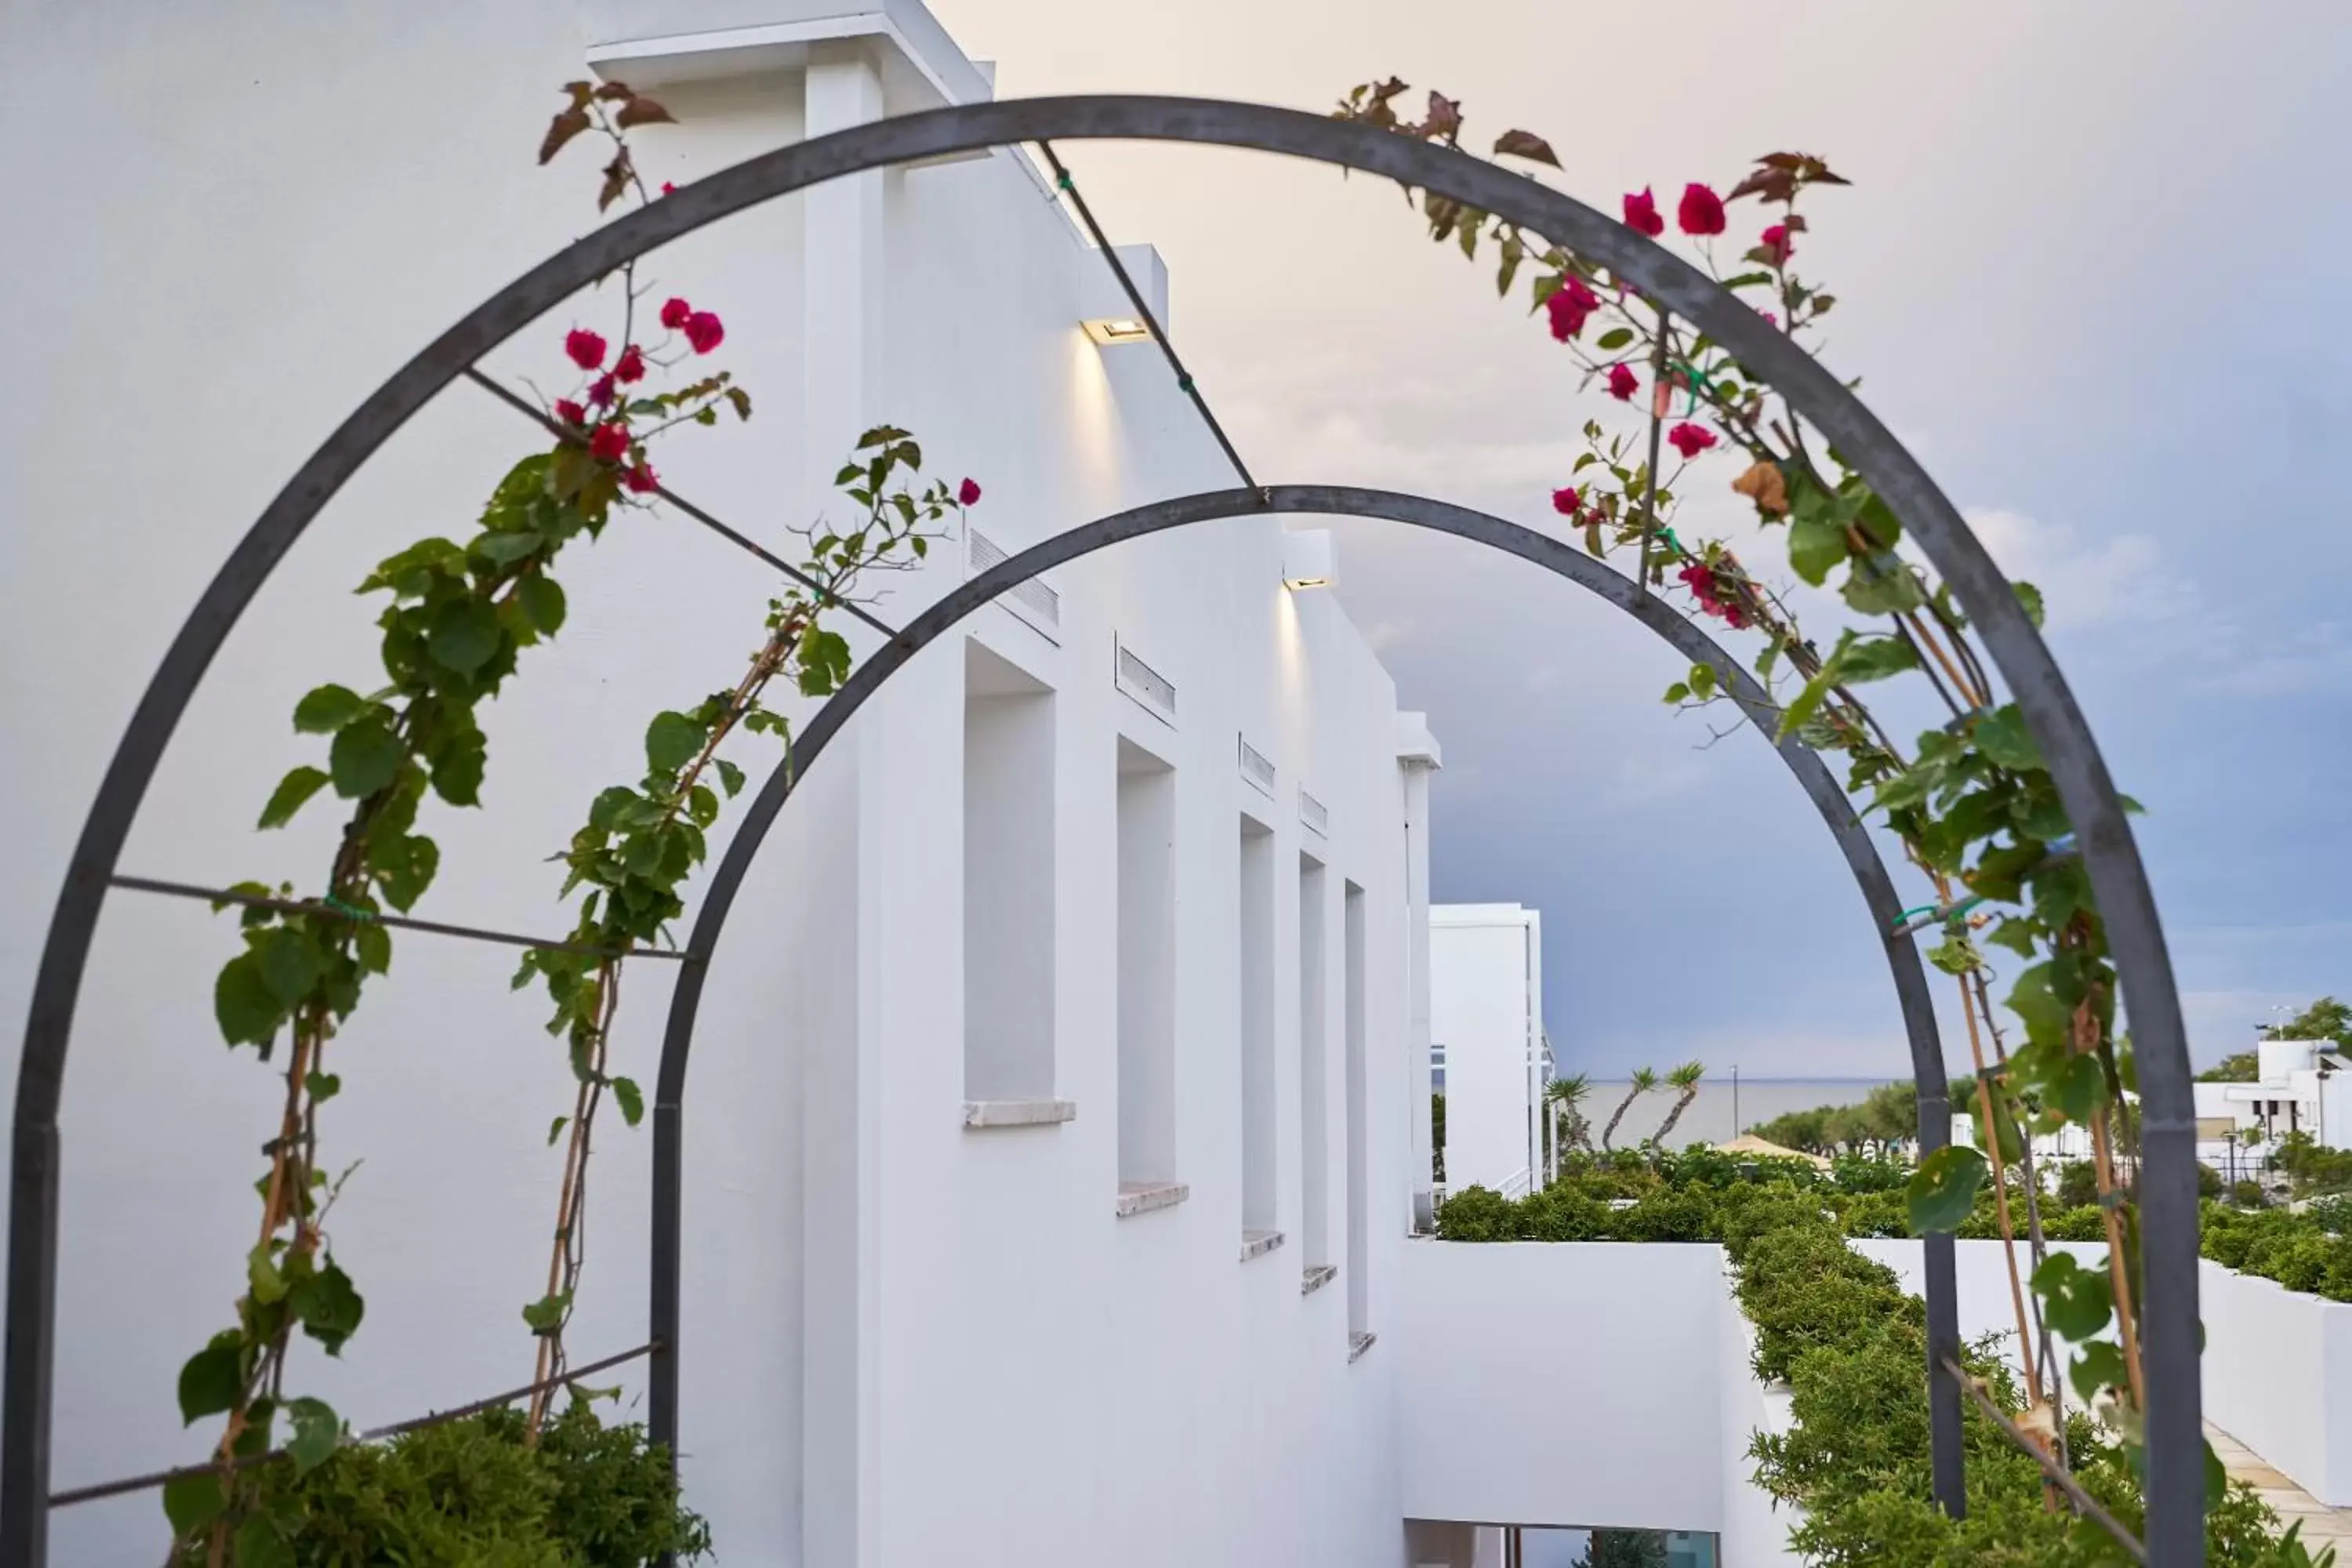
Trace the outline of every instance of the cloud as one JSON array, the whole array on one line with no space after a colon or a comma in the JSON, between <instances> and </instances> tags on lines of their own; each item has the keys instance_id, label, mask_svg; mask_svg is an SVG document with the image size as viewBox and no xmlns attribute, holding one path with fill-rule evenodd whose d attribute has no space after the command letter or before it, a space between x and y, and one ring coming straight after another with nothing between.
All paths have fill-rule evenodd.
<instances>
[{"instance_id":1,"label":"cloud","mask_svg":"<svg viewBox=\"0 0 2352 1568\"><path fill-rule=\"evenodd\" d=\"M2046 521L2013 509L1964 508L1965 519L2007 576L2032 583L2042 592L2052 631L2176 621L2200 609L2199 595L2168 563L2158 541L2145 534L2123 533L2086 540L2068 523Z\"/></svg>"}]
</instances>

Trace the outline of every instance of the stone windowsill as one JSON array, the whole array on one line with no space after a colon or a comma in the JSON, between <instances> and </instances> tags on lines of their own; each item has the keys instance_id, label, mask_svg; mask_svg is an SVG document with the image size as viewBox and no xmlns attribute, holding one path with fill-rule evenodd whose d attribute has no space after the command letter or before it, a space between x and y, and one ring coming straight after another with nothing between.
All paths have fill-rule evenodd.
<instances>
[{"instance_id":1,"label":"stone windowsill","mask_svg":"<svg viewBox=\"0 0 2352 1568\"><path fill-rule=\"evenodd\" d=\"M1116 1215L1122 1218L1174 1206L1189 1198L1189 1184L1172 1183L1121 1183L1117 1201Z\"/></svg>"},{"instance_id":2,"label":"stone windowsill","mask_svg":"<svg viewBox=\"0 0 2352 1568\"><path fill-rule=\"evenodd\" d=\"M1310 1295L1335 1278L1338 1272L1335 1266L1328 1264L1313 1264L1306 1266L1302 1272L1300 1290L1302 1296Z\"/></svg>"},{"instance_id":3,"label":"stone windowsill","mask_svg":"<svg viewBox=\"0 0 2352 1568\"><path fill-rule=\"evenodd\" d=\"M1351 1332L1349 1339L1349 1363L1352 1363L1362 1357L1376 1342L1377 1335L1371 1332Z\"/></svg>"},{"instance_id":4,"label":"stone windowsill","mask_svg":"<svg viewBox=\"0 0 2352 1568\"><path fill-rule=\"evenodd\" d=\"M1042 1099L1038 1100L991 1100L964 1101L963 1126L968 1130L1053 1125L1074 1121L1076 1109L1074 1100Z\"/></svg>"},{"instance_id":5,"label":"stone windowsill","mask_svg":"<svg viewBox=\"0 0 2352 1568\"><path fill-rule=\"evenodd\" d=\"M1244 1230L1239 1260L1245 1262L1265 1255L1280 1247L1285 1240L1284 1234L1277 1230Z\"/></svg>"}]
</instances>

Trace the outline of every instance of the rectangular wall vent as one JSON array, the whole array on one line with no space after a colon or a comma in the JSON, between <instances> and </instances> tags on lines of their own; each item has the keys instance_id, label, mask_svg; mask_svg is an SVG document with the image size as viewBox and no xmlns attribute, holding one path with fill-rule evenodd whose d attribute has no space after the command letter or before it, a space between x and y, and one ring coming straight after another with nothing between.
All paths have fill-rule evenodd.
<instances>
[{"instance_id":1,"label":"rectangular wall vent","mask_svg":"<svg viewBox=\"0 0 2352 1568\"><path fill-rule=\"evenodd\" d=\"M1237 734L1239 768L1243 777L1270 799L1274 797L1277 774L1275 763L1247 742L1245 738Z\"/></svg>"},{"instance_id":2,"label":"rectangular wall vent","mask_svg":"<svg viewBox=\"0 0 2352 1568\"><path fill-rule=\"evenodd\" d=\"M1115 683L1117 688L1172 727L1176 721L1176 686L1129 649L1122 641L1116 641Z\"/></svg>"},{"instance_id":3,"label":"rectangular wall vent","mask_svg":"<svg viewBox=\"0 0 2352 1568\"><path fill-rule=\"evenodd\" d=\"M1303 825L1318 835L1328 837L1329 816L1328 807L1302 786L1298 793L1299 819Z\"/></svg>"},{"instance_id":4,"label":"rectangular wall vent","mask_svg":"<svg viewBox=\"0 0 2352 1568\"><path fill-rule=\"evenodd\" d=\"M1058 644L1060 626L1059 593L1041 579L1033 578L1007 591L995 601L1049 639ZM1009 559L1009 552L982 532L967 525L967 578L976 576Z\"/></svg>"}]
</instances>

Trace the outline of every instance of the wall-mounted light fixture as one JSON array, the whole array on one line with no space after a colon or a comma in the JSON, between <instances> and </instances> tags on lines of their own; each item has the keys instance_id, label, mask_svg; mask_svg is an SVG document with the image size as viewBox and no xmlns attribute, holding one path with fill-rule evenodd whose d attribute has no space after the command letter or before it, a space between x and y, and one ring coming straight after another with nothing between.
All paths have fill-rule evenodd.
<instances>
[{"instance_id":1,"label":"wall-mounted light fixture","mask_svg":"<svg viewBox=\"0 0 2352 1568\"><path fill-rule=\"evenodd\" d=\"M1281 563L1284 584L1293 590L1330 587L1337 582L1336 552L1332 532L1327 529L1286 531L1282 535Z\"/></svg>"},{"instance_id":2,"label":"wall-mounted light fixture","mask_svg":"<svg viewBox=\"0 0 2352 1568\"><path fill-rule=\"evenodd\" d=\"M1097 343L1107 346L1150 341L1151 333L1145 321L1130 317L1114 317L1084 321L1082 324L1087 335Z\"/></svg>"}]
</instances>

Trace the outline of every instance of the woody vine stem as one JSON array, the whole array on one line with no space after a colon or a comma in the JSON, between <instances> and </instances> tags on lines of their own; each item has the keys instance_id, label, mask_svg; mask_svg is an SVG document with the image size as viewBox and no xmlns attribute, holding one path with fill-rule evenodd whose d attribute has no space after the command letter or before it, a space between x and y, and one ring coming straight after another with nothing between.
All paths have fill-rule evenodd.
<instances>
[{"instance_id":1,"label":"woody vine stem","mask_svg":"<svg viewBox=\"0 0 2352 1568\"><path fill-rule=\"evenodd\" d=\"M343 1087L327 1057L371 978L389 973L394 943L379 915L410 910L436 879L439 850L416 826L428 793L448 807L478 806L489 750L477 711L517 671L521 653L556 637L567 600L551 568L567 543L598 537L617 512L646 511L663 493L648 444L681 425L716 425L722 406L748 420L751 400L729 372L676 375L725 341L720 317L673 296L654 313L661 332L640 338L637 262L620 268L618 353L596 331L574 326L563 341L576 384L543 406L553 444L522 458L499 482L465 544L430 536L383 560L359 590L389 597L379 616L383 683L367 692L333 682L312 689L294 708L296 731L327 738L326 766L297 765L274 789L257 826L281 828L323 790L352 804L320 896L247 881L229 890L278 902L241 909L241 949L218 973L214 1008L223 1037L270 1064L282 1049L282 1110L260 1179L261 1213L234 1321L184 1365L177 1388L184 1421L224 1415L212 1469L174 1477L163 1490L177 1562L284 1562L300 1525L292 1493L266 1494L252 1461L273 1451L285 1415L285 1461L307 1473L350 1438L345 1423L322 1399L287 1393L289 1351L296 1329L335 1355L362 1324L364 1300L336 1259L326 1221L344 1176L329 1181L320 1160L321 1110ZM850 528L811 527L801 584L772 601L761 647L736 684L689 710L656 715L646 733L647 771L640 785L606 789L570 843L564 897L587 885L570 942L527 951L518 985L538 975L557 1008L550 1031L566 1037L574 1081L564 1151L546 1289L522 1314L536 1341L537 1385L564 1375L563 1334L582 1274L594 1120L607 1092L634 1125L643 1108L635 1082L607 1070L625 954L666 939L721 805L704 776L715 773L730 797L743 774L717 752L738 728L789 738L786 721L761 700L780 674L811 697L831 692L849 672L850 650L823 616L850 601L864 573L909 567L925 554L927 528L979 499L975 483L910 489L922 454L904 430L871 430L836 479L861 512ZM637 174L626 133L672 118L661 105L618 83L573 82L538 151L543 164L584 132L608 143L597 205L659 200ZM551 1388L532 1395L530 1431L550 1420Z\"/></svg>"},{"instance_id":2,"label":"woody vine stem","mask_svg":"<svg viewBox=\"0 0 2352 1568\"><path fill-rule=\"evenodd\" d=\"M1923 1161L1907 1194L1915 1230L1950 1231L1967 1215L1989 1174L2009 1256L2028 1408L2019 1426L2047 1451L2063 1457L2063 1394L2048 1341L2053 1331L2076 1344L2067 1381L2137 1451L2146 1397L2137 1332L2138 1222L2122 1171L2129 1156L2124 1095L2136 1085L2127 1037L2116 1032L2116 982L2101 921L2058 795L2016 707L1995 692L1960 605L1899 546L1902 529L1891 508L1726 351L1649 303L1605 268L1490 214L1407 186L1431 237L1473 258L1489 244L1503 297L1526 275L1530 302L1591 386L1646 416L1633 430L1587 421L1570 479L1552 493L1553 508L1596 557L1633 549L1643 592L1677 583L1702 614L1761 637L1754 668L1782 701L1780 732L1848 759L1847 784L1899 838L1934 898L1907 917L1906 933L1939 934L1928 960L1954 978L1974 1058L1979 1146L1942 1148ZM1686 185L1674 216L1703 269L1811 352L1835 299L1794 268L1808 194L1848 184L1817 156L1778 152L1762 157L1725 196L1700 182ZM1727 484L1752 506L1760 530L1783 538L1790 569L1809 586L1835 589L1853 621L1825 651L1801 629L1790 597L1755 574L1723 539L1684 541L1673 527L1683 484L1718 451L1747 459ZM2029 1137L2071 1123L2085 1129L2092 1145L2109 1249L2104 1277L2042 1248ZM1349 90L1336 115L1455 148L1464 124L1459 104L1432 91L1421 121L1406 121L1393 107L1408 87L1394 79ZM1906 752L1857 689L1901 676L1918 678L1944 716ZM2027 1040L2010 1053L1998 1031L1979 933L2026 960L2006 999ZM1750 197L1769 210L1757 240L1727 269L1715 255L1733 205ZM1496 155L1557 168L1560 160L1543 137L1514 129L1495 142ZM1712 668L1698 664L1665 692L1669 704L1704 706L1721 699ZM1625 225L1656 240L1667 226L1652 189L1623 197ZM2023 1197L2031 1266L2018 1262L2012 1194ZM2016 591L2038 623L2041 595L2021 583ZM2120 1343L2084 1342L2113 1321Z\"/></svg>"}]
</instances>

